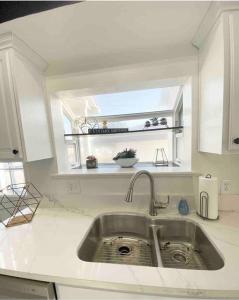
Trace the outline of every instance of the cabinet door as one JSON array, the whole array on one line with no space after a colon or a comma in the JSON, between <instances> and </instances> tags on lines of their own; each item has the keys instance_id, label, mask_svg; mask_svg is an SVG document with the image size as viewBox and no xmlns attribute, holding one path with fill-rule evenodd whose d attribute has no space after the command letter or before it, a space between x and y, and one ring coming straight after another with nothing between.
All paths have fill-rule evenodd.
<instances>
[{"instance_id":1,"label":"cabinet door","mask_svg":"<svg viewBox=\"0 0 239 300\"><path fill-rule=\"evenodd\" d=\"M230 111L229 134L229 150L239 150L239 11L230 14L229 18L230 32L230 37L231 65L230 88Z\"/></svg>"},{"instance_id":2,"label":"cabinet door","mask_svg":"<svg viewBox=\"0 0 239 300\"><path fill-rule=\"evenodd\" d=\"M200 151L205 152L221 154L223 151L223 124L224 102L224 63L225 59L224 46L223 23L221 20L213 29L207 37L199 51L199 62L200 100L199 104L200 110Z\"/></svg>"},{"instance_id":3,"label":"cabinet door","mask_svg":"<svg viewBox=\"0 0 239 300\"><path fill-rule=\"evenodd\" d=\"M18 114L20 122L20 126L22 135L22 140L24 144L24 157L25 161L35 161L52 157L51 144L49 132L48 123L44 82L44 78L41 72L31 63L18 53L14 51L11 57L12 66L11 67L13 75L14 88L18 110Z\"/></svg>"},{"instance_id":4,"label":"cabinet door","mask_svg":"<svg viewBox=\"0 0 239 300\"><path fill-rule=\"evenodd\" d=\"M14 99L13 90L11 90L11 79L8 67L8 56L7 52L3 51L0 54L0 160L12 160L22 158L22 153L20 143L19 131L16 111L14 103Z\"/></svg>"}]
</instances>

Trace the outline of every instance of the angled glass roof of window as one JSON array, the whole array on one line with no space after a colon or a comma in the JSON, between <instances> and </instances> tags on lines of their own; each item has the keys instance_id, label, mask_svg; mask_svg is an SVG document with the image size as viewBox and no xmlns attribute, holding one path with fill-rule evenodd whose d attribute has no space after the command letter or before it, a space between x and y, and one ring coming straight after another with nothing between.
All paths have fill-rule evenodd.
<instances>
[{"instance_id":1,"label":"angled glass roof of window","mask_svg":"<svg viewBox=\"0 0 239 300\"><path fill-rule=\"evenodd\" d=\"M174 107L180 88L180 86L176 86L172 87L140 90L108 94L104 94L87 97L86 101L88 100L87 106L88 108L84 110L86 116L104 116L115 115L128 114L149 112L167 110L172 110Z\"/></svg>"},{"instance_id":2,"label":"angled glass roof of window","mask_svg":"<svg viewBox=\"0 0 239 300\"><path fill-rule=\"evenodd\" d=\"M152 112L161 111L173 110L175 104L180 91L181 86L173 86L169 87L138 90L133 90L125 92L102 94L98 95L86 96L77 96L71 95L71 97L66 97L62 100L65 106L67 106L75 117L88 117L111 116L120 115L148 113Z\"/></svg>"}]
</instances>

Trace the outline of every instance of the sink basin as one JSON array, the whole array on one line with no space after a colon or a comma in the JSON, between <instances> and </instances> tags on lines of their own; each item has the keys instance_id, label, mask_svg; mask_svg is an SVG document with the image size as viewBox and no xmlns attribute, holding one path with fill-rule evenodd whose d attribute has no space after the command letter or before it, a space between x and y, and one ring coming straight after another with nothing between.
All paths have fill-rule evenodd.
<instances>
[{"instance_id":1,"label":"sink basin","mask_svg":"<svg viewBox=\"0 0 239 300\"><path fill-rule=\"evenodd\" d=\"M159 264L157 262L152 227L150 228L151 220L144 216L129 214L107 214L99 217L95 220L88 234L78 252L78 256L81 260L91 262L99 262L123 264L133 265L156 266Z\"/></svg>"},{"instance_id":2,"label":"sink basin","mask_svg":"<svg viewBox=\"0 0 239 300\"><path fill-rule=\"evenodd\" d=\"M78 250L78 256L81 260L89 262L112 263L116 264L139 265L153 267L162 267L182 269L209 270L216 270L222 268L224 264L223 260L215 247L198 224L188 220L151 218L143 215L122 213L116 213L114 214L104 214L95 219L87 235Z\"/></svg>"},{"instance_id":3,"label":"sink basin","mask_svg":"<svg viewBox=\"0 0 239 300\"><path fill-rule=\"evenodd\" d=\"M223 260L214 246L198 224L190 221L180 220L162 220L159 219L154 222L159 226L157 230L157 240L159 244L161 259L164 267L173 268L189 269L212 270L216 270L222 268L224 264Z\"/></svg>"}]
</instances>

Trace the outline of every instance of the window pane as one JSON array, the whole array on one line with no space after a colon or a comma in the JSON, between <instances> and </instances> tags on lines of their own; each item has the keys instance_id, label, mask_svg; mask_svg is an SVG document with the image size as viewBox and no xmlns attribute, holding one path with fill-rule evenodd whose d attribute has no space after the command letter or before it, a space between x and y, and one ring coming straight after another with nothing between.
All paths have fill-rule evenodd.
<instances>
[{"instance_id":1,"label":"window pane","mask_svg":"<svg viewBox=\"0 0 239 300\"><path fill-rule=\"evenodd\" d=\"M0 170L3 169L9 169L9 164L7 163L0 163Z\"/></svg>"},{"instance_id":2,"label":"window pane","mask_svg":"<svg viewBox=\"0 0 239 300\"><path fill-rule=\"evenodd\" d=\"M152 120L154 117L153 113L152 116L149 118L144 118L132 120L117 121L113 121L107 122L107 127L110 128L128 128L129 131L138 130L140 130L155 129L163 127L166 127L159 124L157 126L153 126L152 124ZM172 117L168 117L170 116L166 117L167 121L167 124L170 128L172 125ZM145 122L150 120L151 124L151 126L147 128L145 126ZM157 118L159 123L161 118Z\"/></svg>"},{"instance_id":3,"label":"window pane","mask_svg":"<svg viewBox=\"0 0 239 300\"><path fill-rule=\"evenodd\" d=\"M70 119L64 114L63 118L64 126L64 133L67 134L71 134L72 132L72 125Z\"/></svg>"},{"instance_id":4,"label":"window pane","mask_svg":"<svg viewBox=\"0 0 239 300\"><path fill-rule=\"evenodd\" d=\"M84 165L87 155L93 155L97 157L99 163L114 163L112 159L117 153L122 151L126 148L132 148L137 150L137 156L140 162L153 162L155 154L157 148L164 148L166 154L169 161L172 161L172 131L151 131L146 133L142 132L136 133L130 133L110 135L90 136L85 137L81 139L81 151L82 161Z\"/></svg>"},{"instance_id":5,"label":"window pane","mask_svg":"<svg viewBox=\"0 0 239 300\"><path fill-rule=\"evenodd\" d=\"M181 87L179 86L171 86L173 87L160 88L146 89L129 91L117 93L95 95L89 96L68 96L62 100L63 104L67 105L71 110L76 117L81 118L79 117L102 116L129 114L151 112L165 110L172 110L176 102L179 91Z\"/></svg>"},{"instance_id":6,"label":"window pane","mask_svg":"<svg viewBox=\"0 0 239 300\"><path fill-rule=\"evenodd\" d=\"M24 183L25 182L24 173L22 169L21 170L17 170L11 171L12 177L12 184Z\"/></svg>"},{"instance_id":7,"label":"window pane","mask_svg":"<svg viewBox=\"0 0 239 300\"><path fill-rule=\"evenodd\" d=\"M6 186L11 184L10 172L7 170L0 170L0 189L2 189L6 187Z\"/></svg>"},{"instance_id":8,"label":"window pane","mask_svg":"<svg viewBox=\"0 0 239 300\"><path fill-rule=\"evenodd\" d=\"M75 144L68 144L67 147L67 151L68 161L70 165L75 165L76 163L76 148Z\"/></svg>"},{"instance_id":9,"label":"window pane","mask_svg":"<svg viewBox=\"0 0 239 300\"><path fill-rule=\"evenodd\" d=\"M7 185L19 183L24 183L25 181L23 166L22 162L10 162L8 163L0 163L0 187L1 189L7 186Z\"/></svg>"},{"instance_id":10,"label":"window pane","mask_svg":"<svg viewBox=\"0 0 239 300\"><path fill-rule=\"evenodd\" d=\"M148 112L166 110L172 110L174 106L180 88L178 85L174 87L160 88L131 91L120 93L98 95L94 96L95 103L98 108L98 115L112 115L127 114ZM92 115L91 111L88 109L88 116Z\"/></svg>"},{"instance_id":11,"label":"window pane","mask_svg":"<svg viewBox=\"0 0 239 300\"><path fill-rule=\"evenodd\" d=\"M173 139L173 134L172 130L154 131L149 130L173 126L173 113L180 90L182 86L171 86L171 87L134 90L124 92L85 96L73 95L62 100L63 105L71 111L72 120L64 115L64 127L65 133L72 133L72 124L74 124L74 132L82 133L81 129L81 125L86 119L89 124L89 128L126 128L130 131L146 130L144 132L140 132L110 135L96 135L80 137L80 160L84 165L87 156L92 155L96 156L99 163L114 163L113 158L117 153L122 151L126 148L132 148L136 150L140 162L148 162L152 163L155 157L156 149L163 148L169 161L173 161L173 147L172 143ZM76 151L74 147L67 145L68 159L71 164L75 163ZM73 141L72 137L65 137L66 142ZM167 122L165 124L165 117Z\"/></svg>"},{"instance_id":12,"label":"window pane","mask_svg":"<svg viewBox=\"0 0 239 300\"><path fill-rule=\"evenodd\" d=\"M13 169L12 168L14 169L17 168L21 168L22 170L23 166L22 162L12 162L10 163L9 164L9 168Z\"/></svg>"}]
</instances>

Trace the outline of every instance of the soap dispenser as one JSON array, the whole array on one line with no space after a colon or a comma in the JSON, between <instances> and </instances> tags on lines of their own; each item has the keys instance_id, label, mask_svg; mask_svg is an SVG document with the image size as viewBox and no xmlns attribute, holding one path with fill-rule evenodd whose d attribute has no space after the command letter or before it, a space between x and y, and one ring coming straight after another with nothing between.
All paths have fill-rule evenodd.
<instances>
[{"instance_id":1,"label":"soap dispenser","mask_svg":"<svg viewBox=\"0 0 239 300\"><path fill-rule=\"evenodd\" d=\"M189 213L189 206L186 199L181 199L179 202L178 206L178 210L181 215L188 215Z\"/></svg>"}]
</instances>

